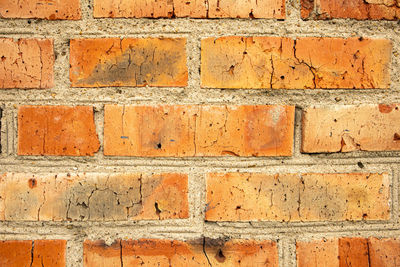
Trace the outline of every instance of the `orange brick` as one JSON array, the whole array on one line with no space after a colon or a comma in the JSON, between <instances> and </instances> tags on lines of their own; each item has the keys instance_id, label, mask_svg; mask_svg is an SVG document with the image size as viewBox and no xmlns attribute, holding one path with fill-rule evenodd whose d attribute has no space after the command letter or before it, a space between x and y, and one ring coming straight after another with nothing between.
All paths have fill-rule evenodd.
<instances>
[{"instance_id":1,"label":"orange brick","mask_svg":"<svg viewBox=\"0 0 400 267\"><path fill-rule=\"evenodd\" d=\"M189 216L187 195L188 191L188 179L186 174L162 174L156 175L91 173L69 174L48 174L38 175L27 173L5 173L0 176L0 220L11 221L117 221L153 219L168 219L185 218Z\"/></svg>"},{"instance_id":2,"label":"orange brick","mask_svg":"<svg viewBox=\"0 0 400 267\"><path fill-rule=\"evenodd\" d=\"M105 105L104 151L105 155L157 157L221 156L225 155L246 156L288 156L292 155L294 118L294 106L233 106L181 105L131 106Z\"/></svg>"},{"instance_id":3,"label":"orange brick","mask_svg":"<svg viewBox=\"0 0 400 267\"><path fill-rule=\"evenodd\" d=\"M65 253L66 247L66 240L45 240L25 241L11 240L9 241L0 241L0 266L15 267L27 266L36 267L48 266L57 267L65 267L66 265Z\"/></svg>"},{"instance_id":4,"label":"orange brick","mask_svg":"<svg viewBox=\"0 0 400 267\"><path fill-rule=\"evenodd\" d=\"M53 73L54 59L53 44L53 40L47 39L20 39L16 41L9 38L0 38L0 88L25 88L49 88L53 87L54 74ZM1 8L1 0L0 1L0 10Z\"/></svg>"},{"instance_id":5,"label":"orange brick","mask_svg":"<svg viewBox=\"0 0 400 267\"><path fill-rule=\"evenodd\" d=\"M127 18L132 17L138 18L145 17L155 18L166 17L170 18L175 17L206 18L268 18L285 19L285 1L281 0L260 0L256 1L234 0L219 0L197 1L174 0L168 1L117 0L94 0L94 17L123 17Z\"/></svg>"},{"instance_id":6,"label":"orange brick","mask_svg":"<svg viewBox=\"0 0 400 267\"><path fill-rule=\"evenodd\" d=\"M78 0L47 1L39 0L0 0L0 18L35 18L55 20L77 20L81 18L80 1Z\"/></svg>"},{"instance_id":7,"label":"orange brick","mask_svg":"<svg viewBox=\"0 0 400 267\"><path fill-rule=\"evenodd\" d=\"M296 241L297 267L316 267L320 266L333 267L337 266L342 267L352 266L353 267L363 267L367 266L372 267L394 267L398 266L400 256L400 243L398 239L389 238L383 239L378 239L373 237L367 238L343 237L345 238L336 238L320 240L315 240L307 242L303 241Z\"/></svg>"},{"instance_id":8,"label":"orange brick","mask_svg":"<svg viewBox=\"0 0 400 267\"><path fill-rule=\"evenodd\" d=\"M392 43L388 40L353 38L344 39L340 38L333 38L309 37L293 39L278 37L247 37L232 36L217 38L209 38L201 40L201 86L208 88L256 88L291 89L307 89L320 88L324 89L353 88L389 88L390 82L390 67Z\"/></svg>"},{"instance_id":9,"label":"orange brick","mask_svg":"<svg viewBox=\"0 0 400 267\"><path fill-rule=\"evenodd\" d=\"M311 0L301 0L301 17L304 19L323 19L346 18L351 18L359 20L399 20L400 16L400 0L349 0L345 1L339 0L321 0L317 1Z\"/></svg>"},{"instance_id":10,"label":"orange brick","mask_svg":"<svg viewBox=\"0 0 400 267\"><path fill-rule=\"evenodd\" d=\"M377 266L394 267L399 266L400 260L400 238L389 238L379 239L372 237L368 239L368 244L370 260L370 266L372 267Z\"/></svg>"},{"instance_id":11,"label":"orange brick","mask_svg":"<svg viewBox=\"0 0 400 267\"><path fill-rule=\"evenodd\" d=\"M142 265L147 266L249 266L259 266L278 267L278 255L276 243L269 241L241 240L231 240L227 241L206 238L206 239L186 241L148 239L120 241L115 241L112 245L108 246L101 241L92 241L86 240L84 243L84 267L110 266L138 266Z\"/></svg>"},{"instance_id":12,"label":"orange brick","mask_svg":"<svg viewBox=\"0 0 400 267\"><path fill-rule=\"evenodd\" d=\"M360 150L363 151L389 151L400 150L400 132L397 126L400 122L400 116L399 105L376 105L342 106L310 107L304 110L302 122L302 152L308 153L329 152L347 152Z\"/></svg>"},{"instance_id":13,"label":"orange brick","mask_svg":"<svg viewBox=\"0 0 400 267\"><path fill-rule=\"evenodd\" d=\"M51 155L74 156L91 156L98 151L100 146L95 127L94 120L93 107L85 106L20 106L18 114L18 155Z\"/></svg>"},{"instance_id":14,"label":"orange brick","mask_svg":"<svg viewBox=\"0 0 400 267\"><path fill-rule=\"evenodd\" d=\"M230 173L224 174L212 173L207 175L207 202L205 218L209 221L305 221L386 220L390 218L389 187L389 178L387 174L366 174L358 173L336 174L277 174L273 175L258 173Z\"/></svg>"},{"instance_id":15,"label":"orange brick","mask_svg":"<svg viewBox=\"0 0 400 267\"><path fill-rule=\"evenodd\" d=\"M95 87L118 86L154 86L165 87L172 86L183 87L187 85L188 76L188 72L186 64L186 39L180 38L153 38L139 39L129 38L125 39L113 38L104 38L100 39L75 39L70 41L70 79L73 87Z\"/></svg>"}]
</instances>

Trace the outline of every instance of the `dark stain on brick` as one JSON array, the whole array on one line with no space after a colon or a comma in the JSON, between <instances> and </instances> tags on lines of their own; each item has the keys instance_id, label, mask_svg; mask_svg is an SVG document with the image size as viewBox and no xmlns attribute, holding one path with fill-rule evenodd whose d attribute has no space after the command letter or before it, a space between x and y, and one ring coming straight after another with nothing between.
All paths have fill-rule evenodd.
<instances>
[{"instance_id":1,"label":"dark stain on brick","mask_svg":"<svg viewBox=\"0 0 400 267\"><path fill-rule=\"evenodd\" d=\"M36 179L32 178L30 180L29 178L28 184L31 189L35 188L37 186L37 182Z\"/></svg>"}]
</instances>

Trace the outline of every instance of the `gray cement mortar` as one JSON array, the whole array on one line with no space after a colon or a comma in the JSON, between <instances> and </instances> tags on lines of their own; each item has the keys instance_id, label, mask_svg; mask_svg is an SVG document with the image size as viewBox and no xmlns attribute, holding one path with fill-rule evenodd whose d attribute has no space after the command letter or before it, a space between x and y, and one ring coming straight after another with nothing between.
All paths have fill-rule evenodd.
<instances>
[{"instance_id":1,"label":"gray cement mortar","mask_svg":"<svg viewBox=\"0 0 400 267\"><path fill-rule=\"evenodd\" d=\"M56 56L55 69L55 87L48 90L25 90L13 89L0 91L0 106L3 110L1 137L2 152L0 158L1 172L29 172L38 173L61 172L124 172L145 173L180 172L189 174L189 192L190 218L182 220L113 222L0 222L0 240L27 239L64 239L68 240L67 257L67 267L83 266L82 242L86 239L104 239L108 244L118 238L164 238L184 240L196 239L205 236L212 238L225 237L237 238L268 239L278 241L280 261L280 266L296 266L295 241L326 237L357 236L398 237L400 233L399 208L399 152L360 152L325 154L300 154L300 125L302 108L313 105L335 105L377 103L400 103L400 21L358 21L354 20L302 21L300 17L299 1L295 0L286 0L287 18L283 21L264 19L140 19L93 19L93 0L81 0L83 16L81 21L55 21L19 19L15 20L0 19L0 37L23 38L54 38ZM226 157L204 158L159 158L107 157L103 155L103 148L93 157L17 157L17 106L26 104L45 105L90 105L95 107L95 120L100 143L103 139L104 103L125 104L283 104L296 105L294 153L292 157L280 158L251 157L247 158ZM228 90L200 88L200 42L202 38L226 36L230 35L251 36L282 36L294 38L307 36L384 38L393 41L390 89L356 90ZM205 175L209 172L255 172L278 173L307 172L389 172L391 179L391 200L392 214L390 221L330 222L304 222L294 223L260 222L218 223L204 222L205 192ZM127 87L119 88L71 88L69 80L69 40L75 38L96 38L101 37L187 37L187 57L189 72L189 85L184 88Z\"/></svg>"}]
</instances>

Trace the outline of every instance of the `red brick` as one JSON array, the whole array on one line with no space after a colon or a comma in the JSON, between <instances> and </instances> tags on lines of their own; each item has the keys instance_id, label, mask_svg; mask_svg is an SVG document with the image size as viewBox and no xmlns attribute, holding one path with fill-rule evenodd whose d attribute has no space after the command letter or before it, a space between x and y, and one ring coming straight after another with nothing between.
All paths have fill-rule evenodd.
<instances>
[{"instance_id":1,"label":"red brick","mask_svg":"<svg viewBox=\"0 0 400 267\"><path fill-rule=\"evenodd\" d=\"M70 41L70 79L73 87L95 87L118 86L135 86L142 87L147 85L152 86L166 87L171 86L183 87L187 85L188 75L186 63L186 39L180 38L127 38L123 39L115 38L104 38L100 39L75 39Z\"/></svg>"},{"instance_id":2,"label":"red brick","mask_svg":"<svg viewBox=\"0 0 400 267\"><path fill-rule=\"evenodd\" d=\"M151 157L177 157L233 155L238 156L288 156L292 155L294 118L294 106L234 106L182 105L130 106L105 105L104 145L104 155L111 155Z\"/></svg>"},{"instance_id":3,"label":"red brick","mask_svg":"<svg viewBox=\"0 0 400 267\"><path fill-rule=\"evenodd\" d=\"M154 220L188 218L189 214L188 207L188 175L168 173L153 175L110 173L93 173L67 174L63 173L51 174L9 173L0 175L0 220L12 221L120 221L149 219Z\"/></svg>"},{"instance_id":4,"label":"red brick","mask_svg":"<svg viewBox=\"0 0 400 267\"><path fill-rule=\"evenodd\" d=\"M94 120L93 107L85 106L20 106L18 114L18 155L51 155L74 156L91 156L98 151L100 146L95 127Z\"/></svg>"},{"instance_id":5,"label":"red brick","mask_svg":"<svg viewBox=\"0 0 400 267\"><path fill-rule=\"evenodd\" d=\"M94 17L123 17L127 18L132 17L138 18L145 17L155 18L166 17L170 18L175 17L206 18L268 18L285 19L285 1L281 0L260 0L256 1L234 0L219 0L197 1L174 0L168 1L151 1L129 0L94 0Z\"/></svg>"},{"instance_id":6,"label":"red brick","mask_svg":"<svg viewBox=\"0 0 400 267\"><path fill-rule=\"evenodd\" d=\"M53 69L54 63L53 40L47 39L20 39L16 41L9 38L0 38L0 89L11 88L21 88L25 89L30 88L50 88L54 86L53 82L54 78Z\"/></svg>"},{"instance_id":7,"label":"red brick","mask_svg":"<svg viewBox=\"0 0 400 267\"><path fill-rule=\"evenodd\" d=\"M0 18L35 18L55 20L77 20L81 18L80 1L78 0L49 1L37 0L0 0Z\"/></svg>"},{"instance_id":8,"label":"red brick","mask_svg":"<svg viewBox=\"0 0 400 267\"><path fill-rule=\"evenodd\" d=\"M65 267L66 265L65 253L66 247L66 240L45 240L25 241L11 240L9 241L0 241L0 266L9 267L19 267L23 266L40 267L46 266L59 267Z\"/></svg>"},{"instance_id":9,"label":"red brick","mask_svg":"<svg viewBox=\"0 0 400 267\"><path fill-rule=\"evenodd\" d=\"M390 218L389 185L389 179L387 174L348 173L344 174L281 174L243 173L212 173L207 176L207 202L205 218L209 221L288 221L292 222L303 221L386 220Z\"/></svg>"},{"instance_id":10,"label":"red brick","mask_svg":"<svg viewBox=\"0 0 400 267\"><path fill-rule=\"evenodd\" d=\"M382 239L378 239L374 237L367 238L355 237L346 237L342 238L336 238L320 240L306 241L296 241L297 267L316 267L320 266L333 267L339 266L340 267L394 267L399 266L400 252L400 243L398 239L388 238Z\"/></svg>"},{"instance_id":11,"label":"red brick","mask_svg":"<svg viewBox=\"0 0 400 267\"><path fill-rule=\"evenodd\" d=\"M307 37L294 39L279 37L248 37L231 36L218 38L209 38L201 40L201 86L208 88L243 88L306 89L320 88L324 89L355 88L390 88L390 67L392 43L388 40L353 38L344 39L338 38Z\"/></svg>"},{"instance_id":12,"label":"red brick","mask_svg":"<svg viewBox=\"0 0 400 267\"><path fill-rule=\"evenodd\" d=\"M344 1L340 0L321 0L317 1L311 0L301 0L301 17L304 19L323 19L346 18L350 18L360 20L399 20L400 16L400 0L348 0Z\"/></svg>"},{"instance_id":13,"label":"red brick","mask_svg":"<svg viewBox=\"0 0 400 267\"><path fill-rule=\"evenodd\" d=\"M371 105L349 106L340 106L310 107L305 109L303 113L302 126L302 152L308 153L331 152L370 151L391 151L400 150L400 132L398 128L400 121L400 116L399 105L394 104L392 105Z\"/></svg>"},{"instance_id":14,"label":"red brick","mask_svg":"<svg viewBox=\"0 0 400 267\"><path fill-rule=\"evenodd\" d=\"M84 267L110 266L184 266L259 266L278 267L278 255L276 243L269 241L241 240L229 240L229 241L210 239L206 239L186 241L149 239L116 241L112 245L108 246L101 241L92 241L86 240L84 243Z\"/></svg>"}]
</instances>

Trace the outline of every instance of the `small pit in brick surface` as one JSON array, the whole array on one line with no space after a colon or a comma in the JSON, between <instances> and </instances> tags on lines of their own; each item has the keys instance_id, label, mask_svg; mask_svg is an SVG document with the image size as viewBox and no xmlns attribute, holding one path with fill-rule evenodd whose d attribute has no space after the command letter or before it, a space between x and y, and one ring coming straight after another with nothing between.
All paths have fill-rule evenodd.
<instances>
[{"instance_id":1,"label":"small pit in brick surface","mask_svg":"<svg viewBox=\"0 0 400 267\"><path fill-rule=\"evenodd\" d=\"M216 260L221 263L223 263L226 259L226 258L223 253L221 249L220 248L215 256Z\"/></svg>"},{"instance_id":2,"label":"small pit in brick surface","mask_svg":"<svg viewBox=\"0 0 400 267\"><path fill-rule=\"evenodd\" d=\"M36 187L37 186L37 182L36 179L32 178L30 179L29 179L28 183L30 188L32 189Z\"/></svg>"}]
</instances>

